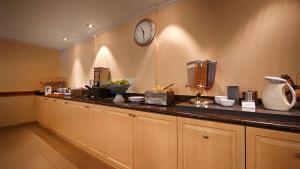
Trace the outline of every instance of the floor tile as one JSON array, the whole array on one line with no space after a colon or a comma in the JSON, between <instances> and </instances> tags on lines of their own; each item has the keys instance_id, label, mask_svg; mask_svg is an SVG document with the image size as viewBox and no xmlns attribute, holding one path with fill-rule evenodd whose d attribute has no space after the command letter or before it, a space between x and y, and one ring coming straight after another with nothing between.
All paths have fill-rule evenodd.
<instances>
[{"instance_id":1,"label":"floor tile","mask_svg":"<svg viewBox=\"0 0 300 169\"><path fill-rule=\"evenodd\" d=\"M0 169L114 169L105 163L99 160L88 153L69 143L50 131L45 129L37 124L27 124L29 125L16 126L14 127L0 128Z\"/></svg>"},{"instance_id":2,"label":"floor tile","mask_svg":"<svg viewBox=\"0 0 300 169\"><path fill-rule=\"evenodd\" d=\"M21 161L25 161L39 158L43 156L39 150L37 148L33 147L27 147L29 148L19 149L15 151L10 151L6 153L3 153L0 157L0 164L7 163L12 163Z\"/></svg>"},{"instance_id":3,"label":"floor tile","mask_svg":"<svg viewBox=\"0 0 300 169\"><path fill-rule=\"evenodd\" d=\"M41 157L37 159L28 160L26 161L22 161L8 167L6 168L9 169L56 169L46 158L42 157Z\"/></svg>"}]
</instances>

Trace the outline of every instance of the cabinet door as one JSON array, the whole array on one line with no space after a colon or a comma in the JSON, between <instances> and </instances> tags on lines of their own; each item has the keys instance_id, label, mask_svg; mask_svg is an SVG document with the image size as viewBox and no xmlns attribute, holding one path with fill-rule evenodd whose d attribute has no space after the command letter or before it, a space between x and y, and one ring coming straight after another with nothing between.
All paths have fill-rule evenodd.
<instances>
[{"instance_id":1,"label":"cabinet door","mask_svg":"<svg viewBox=\"0 0 300 169\"><path fill-rule=\"evenodd\" d=\"M56 114L56 104L57 100L51 99L48 102L48 111L49 123L49 127L53 130L55 130L55 124L57 119Z\"/></svg>"},{"instance_id":2,"label":"cabinet door","mask_svg":"<svg viewBox=\"0 0 300 169\"><path fill-rule=\"evenodd\" d=\"M245 169L245 136L244 134L245 130L245 126L232 125L220 123L197 120L191 119L179 118L179 167L182 169Z\"/></svg>"},{"instance_id":3,"label":"cabinet door","mask_svg":"<svg viewBox=\"0 0 300 169\"><path fill-rule=\"evenodd\" d=\"M72 104L73 112L73 132L74 130L73 137L75 142L80 146L86 148L87 146L87 137L88 119L88 110L89 112L88 106L84 105L78 105Z\"/></svg>"},{"instance_id":4,"label":"cabinet door","mask_svg":"<svg viewBox=\"0 0 300 169\"><path fill-rule=\"evenodd\" d=\"M65 101L61 100L57 102L56 118L56 122L55 123L56 130L58 134L62 135L62 125L61 127L62 123L62 119L61 117L64 107L65 107L64 102Z\"/></svg>"},{"instance_id":5,"label":"cabinet door","mask_svg":"<svg viewBox=\"0 0 300 169\"><path fill-rule=\"evenodd\" d=\"M156 114L137 112L133 115L135 116L134 121L134 168L139 169L177 169L177 118L170 116L165 116Z\"/></svg>"},{"instance_id":6,"label":"cabinet door","mask_svg":"<svg viewBox=\"0 0 300 169\"><path fill-rule=\"evenodd\" d=\"M106 111L101 108L101 106L90 107L88 114L89 112L88 127L88 149L96 155L105 158L106 137L107 121L106 115Z\"/></svg>"},{"instance_id":7,"label":"cabinet door","mask_svg":"<svg viewBox=\"0 0 300 169\"><path fill-rule=\"evenodd\" d=\"M300 134L276 131L272 130L262 129L247 127L247 168L250 169L300 169Z\"/></svg>"},{"instance_id":8,"label":"cabinet door","mask_svg":"<svg viewBox=\"0 0 300 169\"><path fill-rule=\"evenodd\" d=\"M43 125L44 125L44 124L45 116L44 118L46 104L45 103L45 98L41 98L43 99L40 99L40 124Z\"/></svg>"},{"instance_id":9,"label":"cabinet door","mask_svg":"<svg viewBox=\"0 0 300 169\"><path fill-rule=\"evenodd\" d=\"M74 120L75 106L69 102L66 101L62 103L62 107L60 112L58 116L59 121L58 123L60 127L61 133L62 135L68 139L73 140L74 132L73 128L74 126L73 124Z\"/></svg>"},{"instance_id":10,"label":"cabinet door","mask_svg":"<svg viewBox=\"0 0 300 169\"><path fill-rule=\"evenodd\" d=\"M51 112L50 107L50 100L48 99L46 99L45 104L45 109L44 114L45 112L44 117L44 123L45 127L50 128L50 110Z\"/></svg>"},{"instance_id":11,"label":"cabinet door","mask_svg":"<svg viewBox=\"0 0 300 169\"><path fill-rule=\"evenodd\" d=\"M36 105L35 103L35 109L36 113L35 111L35 116L36 122L37 120L40 124L41 118L41 103L42 105L41 100L43 99L39 96L36 96L35 101Z\"/></svg>"},{"instance_id":12,"label":"cabinet door","mask_svg":"<svg viewBox=\"0 0 300 169\"><path fill-rule=\"evenodd\" d=\"M108 161L119 168L126 169L132 169L133 167L133 119L130 115L129 113L116 111L115 110L107 111L107 157Z\"/></svg>"},{"instance_id":13,"label":"cabinet door","mask_svg":"<svg viewBox=\"0 0 300 169\"><path fill-rule=\"evenodd\" d=\"M61 107L61 102L60 100L56 100L56 102L55 100L52 106L52 112L51 112L53 115L53 123L52 121L53 125L53 129L58 133L59 133L59 113L61 110L62 105Z\"/></svg>"},{"instance_id":14,"label":"cabinet door","mask_svg":"<svg viewBox=\"0 0 300 169\"><path fill-rule=\"evenodd\" d=\"M48 127L49 119L49 102L48 98L43 98L41 101L41 123L44 127Z\"/></svg>"}]
</instances>

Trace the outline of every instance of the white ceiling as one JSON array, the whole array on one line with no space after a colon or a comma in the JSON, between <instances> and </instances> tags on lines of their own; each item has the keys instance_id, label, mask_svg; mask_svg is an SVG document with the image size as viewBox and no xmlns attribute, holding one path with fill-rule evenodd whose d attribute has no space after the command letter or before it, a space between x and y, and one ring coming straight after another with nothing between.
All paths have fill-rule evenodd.
<instances>
[{"instance_id":1,"label":"white ceiling","mask_svg":"<svg viewBox=\"0 0 300 169\"><path fill-rule=\"evenodd\" d=\"M171 0L0 0L0 37L18 40L51 48L60 49L66 48L98 31L108 27L151 7L165 3ZM86 24L90 23L94 25L94 29L88 29ZM64 41L61 37L68 37L69 41Z\"/></svg>"}]
</instances>

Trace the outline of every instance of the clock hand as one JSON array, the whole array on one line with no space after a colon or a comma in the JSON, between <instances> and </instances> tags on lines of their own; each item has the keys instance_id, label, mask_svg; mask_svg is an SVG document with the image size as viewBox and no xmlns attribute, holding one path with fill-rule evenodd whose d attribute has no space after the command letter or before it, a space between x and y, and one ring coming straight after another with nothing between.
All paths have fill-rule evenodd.
<instances>
[{"instance_id":1,"label":"clock hand","mask_svg":"<svg viewBox=\"0 0 300 169\"><path fill-rule=\"evenodd\" d=\"M145 41L145 36L144 38L145 33L142 27L141 27L143 34L143 38Z\"/></svg>"}]
</instances>

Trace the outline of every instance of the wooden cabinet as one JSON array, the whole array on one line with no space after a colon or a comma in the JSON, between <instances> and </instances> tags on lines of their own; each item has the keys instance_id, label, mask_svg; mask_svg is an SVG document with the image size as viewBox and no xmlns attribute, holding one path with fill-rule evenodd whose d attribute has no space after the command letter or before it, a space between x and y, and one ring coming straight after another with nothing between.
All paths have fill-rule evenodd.
<instances>
[{"instance_id":1,"label":"wooden cabinet","mask_svg":"<svg viewBox=\"0 0 300 169\"><path fill-rule=\"evenodd\" d=\"M73 140L74 132L73 128L74 126L74 109L74 105L67 101L65 101L61 103L61 105L59 113L59 120L58 125L60 129L62 135L63 135L68 139Z\"/></svg>"},{"instance_id":2,"label":"wooden cabinet","mask_svg":"<svg viewBox=\"0 0 300 169\"><path fill-rule=\"evenodd\" d=\"M46 102L47 105L46 110L47 114L46 118L50 118L48 120L48 126L45 127L49 127L52 130L59 134L61 134L61 129L59 123L60 125L61 118L61 114L62 104L61 106L62 100L56 99L50 98L52 99L47 99Z\"/></svg>"},{"instance_id":3,"label":"wooden cabinet","mask_svg":"<svg viewBox=\"0 0 300 169\"><path fill-rule=\"evenodd\" d=\"M57 111L59 111L59 108L57 106L57 100L55 99L49 99L48 104L48 111L47 109L49 120L49 126L51 129L56 131L57 130L56 126L57 127L56 125L57 121Z\"/></svg>"},{"instance_id":4,"label":"wooden cabinet","mask_svg":"<svg viewBox=\"0 0 300 169\"><path fill-rule=\"evenodd\" d=\"M37 120L40 124L41 120L41 111L42 97L36 97L35 100L35 116L36 122Z\"/></svg>"},{"instance_id":5,"label":"wooden cabinet","mask_svg":"<svg viewBox=\"0 0 300 169\"><path fill-rule=\"evenodd\" d=\"M117 168L124 169L237 169L259 169L300 169L300 134L241 126L215 122L185 118L179 118L171 116L110 107L42 97L36 97L36 118L39 123L44 126L54 130L63 137L98 157L100 157Z\"/></svg>"},{"instance_id":6,"label":"wooden cabinet","mask_svg":"<svg viewBox=\"0 0 300 169\"><path fill-rule=\"evenodd\" d=\"M155 114L140 112L136 112L133 114L134 120L134 168L139 169L177 169L177 118L172 116L167 116Z\"/></svg>"},{"instance_id":7,"label":"wooden cabinet","mask_svg":"<svg viewBox=\"0 0 300 169\"><path fill-rule=\"evenodd\" d=\"M40 98L40 113L39 111L40 115L40 119L39 123L42 125L44 125L45 117L44 113L45 115L46 101L43 97L41 100Z\"/></svg>"},{"instance_id":8,"label":"wooden cabinet","mask_svg":"<svg viewBox=\"0 0 300 169\"><path fill-rule=\"evenodd\" d=\"M126 169L177 169L177 117L170 116L116 108L59 100L53 102L53 99L43 98L45 103L43 108L46 112L43 117L43 123L48 120L51 127L55 129L63 137L68 139L96 156L100 157L117 168Z\"/></svg>"},{"instance_id":9,"label":"wooden cabinet","mask_svg":"<svg viewBox=\"0 0 300 169\"><path fill-rule=\"evenodd\" d=\"M271 130L266 129L262 129L247 127L247 142L246 140L247 146L247 169L300 169L300 134L291 133Z\"/></svg>"},{"instance_id":10,"label":"wooden cabinet","mask_svg":"<svg viewBox=\"0 0 300 169\"><path fill-rule=\"evenodd\" d=\"M62 135L62 117L63 109L65 106L63 105L64 101L62 100L58 100L56 104L56 105L55 109L56 108L54 112L56 117L55 120L55 129L58 134Z\"/></svg>"},{"instance_id":11,"label":"wooden cabinet","mask_svg":"<svg viewBox=\"0 0 300 169\"><path fill-rule=\"evenodd\" d=\"M179 147L178 151L179 153L178 159L180 169L245 169L245 127L243 126L234 125L198 120L183 118L179 118L179 124L178 131L179 141L178 139Z\"/></svg>"},{"instance_id":12,"label":"wooden cabinet","mask_svg":"<svg viewBox=\"0 0 300 169\"><path fill-rule=\"evenodd\" d=\"M107 111L107 133L106 138L107 136L107 160L111 163L119 168L126 169L132 169L133 167L133 119L128 111L123 111L119 109L113 109Z\"/></svg>"},{"instance_id":13,"label":"wooden cabinet","mask_svg":"<svg viewBox=\"0 0 300 169\"><path fill-rule=\"evenodd\" d=\"M106 112L104 108L101 106L92 106L89 108L88 115L88 147L91 152L100 157L105 158L106 158L106 139L107 121Z\"/></svg>"},{"instance_id":14,"label":"wooden cabinet","mask_svg":"<svg viewBox=\"0 0 300 169\"><path fill-rule=\"evenodd\" d=\"M80 146L84 148L88 147L87 146L87 140L88 122L88 116L89 106L88 106L85 104L72 104L73 112L71 109L70 112L72 111L73 117L73 137L75 142ZM62 121L65 123L65 120Z\"/></svg>"},{"instance_id":15,"label":"wooden cabinet","mask_svg":"<svg viewBox=\"0 0 300 169\"><path fill-rule=\"evenodd\" d=\"M54 99L52 106L50 106L51 110L50 113L53 114L53 130L58 133L59 133L60 129L59 128L59 119L60 121L59 117L60 118L59 114L60 116L61 106L61 100L57 100L59 99L55 100Z\"/></svg>"},{"instance_id":16,"label":"wooden cabinet","mask_svg":"<svg viewBox=\"0 0 300 169\"><path fill-rule=\"evenodd\" d=\"M75 106L72 102L66 101L59 99L49 98L38 96L36 97L37 101L37 104L36 104L38 112L37 112L39 119L37 119L39 123L40 123L45 127L47 127L54 131L65 138L70 140L73 141L73 122L74 110Z\"/></svg>"},{"instance_id":17,"label":"wooden cabinet","mask_svg":"<svg viewBox=\"0 0 300 169\"><path fill-rule=\"evenodd\" d=\"M40 123L45 127L49 127L49 103L48 98L42 98L40 101Z\"/></svg>"},{"instance_id":18,"label":"wooden cabinet","mask_svg":"<svg viewBox=\"0 0 300 169\"><path fill-rule=\"evenodd\" d=\"M130 168L141 169L177 169L177 118L175 117L155 114L123 109L110 108L106 110L107 128L107 144L106 153L108 161L119 168L130 169Z\"/></svg>"}]
</instances>

